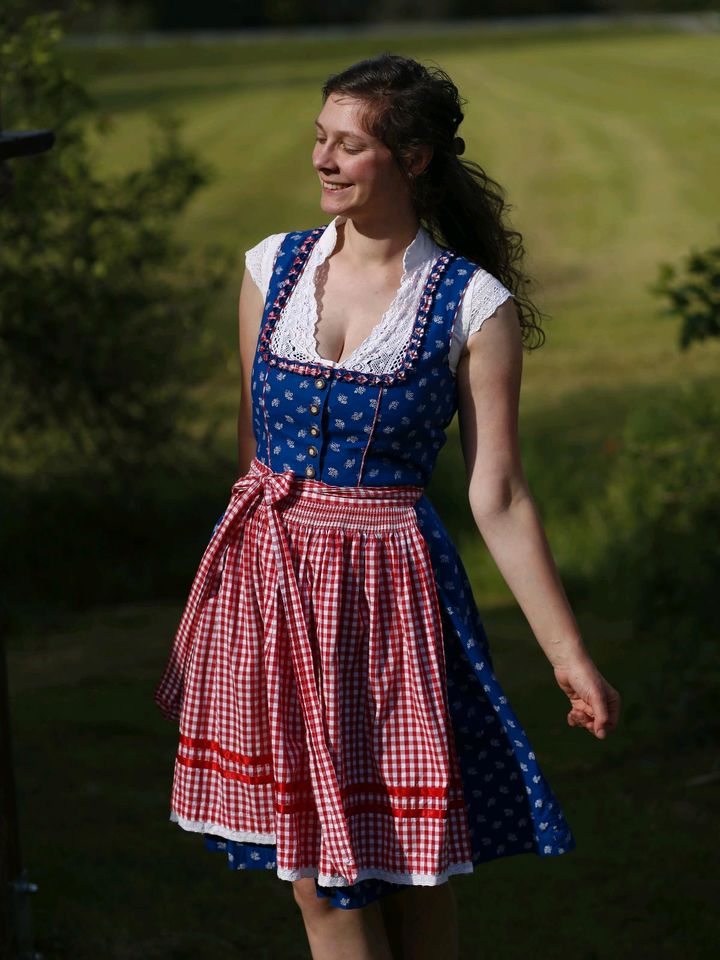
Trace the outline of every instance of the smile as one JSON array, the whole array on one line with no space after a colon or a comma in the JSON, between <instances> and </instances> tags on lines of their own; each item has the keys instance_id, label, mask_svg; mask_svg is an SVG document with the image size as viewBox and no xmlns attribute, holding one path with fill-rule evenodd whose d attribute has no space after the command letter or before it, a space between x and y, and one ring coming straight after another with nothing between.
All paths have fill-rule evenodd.
<instances>
[{"instance_id":1,"label":"smile","mask_svg":"<svg viewBox=\"0 0 720 960\"><path fill-rule=\"evenodd\" d=\"M323 189L327 190L331 192L337 192L349 188L350 184L340 184L332 183L325 181L321 181Z\"/></svg>"}]
</instances>

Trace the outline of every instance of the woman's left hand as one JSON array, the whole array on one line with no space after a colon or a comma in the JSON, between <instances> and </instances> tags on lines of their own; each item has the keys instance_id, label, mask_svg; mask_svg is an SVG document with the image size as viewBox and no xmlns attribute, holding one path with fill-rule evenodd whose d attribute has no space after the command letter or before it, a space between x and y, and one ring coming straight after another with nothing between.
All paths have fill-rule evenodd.
<instances>
[{"instance_id":1,"label":"woman's left hand","mask_svg":"<svg viewBox=\"0 0 720 960\"><path fill-rule=\"evenodd\" d=\"M582 657L565 665L553 667L557 682L561 689L569 698L571 705L567 718L569 725L583 727L600 739L604 739L608 733L614 730L618 722L621 700L619 693L607 682L597 669L590 657Z\"/></svg>"}]
</instances>

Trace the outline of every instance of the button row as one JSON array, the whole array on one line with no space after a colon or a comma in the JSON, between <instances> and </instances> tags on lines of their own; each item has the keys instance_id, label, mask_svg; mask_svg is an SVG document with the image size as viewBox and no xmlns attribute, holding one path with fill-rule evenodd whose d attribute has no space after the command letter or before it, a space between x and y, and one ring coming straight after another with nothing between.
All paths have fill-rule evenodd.
<instances>
[{"instance_id":1,"label":"button row","mask_svg":"<svg viewBox=\"0 0 720 960\"><path fill-rule=\"evenodd\" d=\"M316 468L312 464L305 467L305 476L309 478L314 478L316 474ZM326 379L319 377L314 380L316 388L320 389L324 388L326 384ZM309 408L311 414L318 415L320 411L319 405L315 403L310 403ZM317 426L313 425L310 428L310 432L313 437L317 437L321 434ZM318 456L318 449L312 445L308 447L308 454L311 456Z\"/></svg>"}]
</instances>

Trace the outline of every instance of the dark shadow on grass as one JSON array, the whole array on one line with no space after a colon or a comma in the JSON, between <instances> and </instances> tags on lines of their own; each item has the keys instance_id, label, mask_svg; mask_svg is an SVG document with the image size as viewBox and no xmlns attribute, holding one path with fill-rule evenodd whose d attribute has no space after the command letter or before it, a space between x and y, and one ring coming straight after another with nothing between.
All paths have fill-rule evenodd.
<instances>
[{"instance_id":1,"label":"dark shadow on grass","mask_svg":"<svg viewBox=\"0 0 720 960\"><path fill-rule=\"evenodd\" d=\"M179 602L186 594L213 527L226 508L237 472L226 451L209 449L185 458L180 452L169 467L149 460L122 478L90 465L78 472L55 475L41 471L34 477L0 476L0 501L3 505L0 545L4 557L13 559L4 573L5 602L11 615L21 622L36 623L63 611L85 611L99 605L146 602ZM653 389L629 386L581 391L541 410L523 410L521 438L525 470L541 515L549 526L579 516L590 499L601 497L612 464L615 447L628 412L664 392L662 384ZM427 491L460 551L477 541L478 533L467 500L467 483L456 419ZM581 592L585 587L567 570L567 589Z\"/></svg>"}]
</instances>

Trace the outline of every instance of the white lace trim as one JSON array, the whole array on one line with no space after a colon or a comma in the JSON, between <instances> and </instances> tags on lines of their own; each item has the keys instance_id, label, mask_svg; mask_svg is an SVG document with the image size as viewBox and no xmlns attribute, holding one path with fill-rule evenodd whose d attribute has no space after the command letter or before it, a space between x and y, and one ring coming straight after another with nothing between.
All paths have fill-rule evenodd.
<instances>
[{"instance_id":1,"label":"white lace trim","mask_svg":"<svg viewBox=\"0 0 720 960\"><path fill-rule=\"evenodd\" d=\"M442 250L422 227L406 250L403 262L404 270L400 286L392 303L365 340L341 363L344 368L377 374L395 372L402 362L411 333L423 288L430 269ZM273 331L270 345L274 353L298 362L323 362L332 366L340 365L320 357L315 345L315 330L318 320L316 292L316 273L335 248L337 239L336 225L345 219L337 216L329 225L315 245L292 295L292 310L285 310ZM496 277L479 267L471 278L456 318L449 354L449 366L455 374L462 349L470 336L479 331L487 318L513 294ZM270 235L245 253L245 261L248 271L264 298L267 292L277 251L286 233Z\"/></svg>"},{"instance_id":2,"label":"white lace trim","mask_svg":"<svg viewBox=\"0 0 720 960\"><path fill-rule=\"evenodd\" d=\"M274 833L267 833L248 831L234 831L225 826L207 821L193 821L180 816L172 809L168 819L180 826L185 830L192 832L212 833L225 839L246 842L269 844L275 844L276 840Z\"/></svg>"},{"instance_id":3,"label":"white lace trim","mask_svg":"<svg viewBox=\"0 0 720 960\"><path fill-rule=\"evenodd\" d=\"M474 868L472 862L467 861L455 864L451 864L440 875L399 872L392 872L372 867L359 870L355 882L367 879L376 879L399 883L404 883L416 886L437 886L447 881L450 876L457 874L473 872ZM277 868L278 878L290 881L309 877L316 878L320 886L342 888L350 885L346 878L333 874L331 875L320 873L317 868L301 868L297 870L292 870L285 868Z\"/></svg>"},{"instance_id":4,"label":"white lace trim","mask_svg":"<svg viewBox=\"0 0 720 960\"><path fill-rule=\"evenodd\" d=\"M366 879L379 879L393 882L424 886L434 886L444 883L451 875L472 872L474 868L471 860L454 864L450 864L441 874L398 873L370 867L359 870L355 882ZM169 819L189 832L211 833L228 840L275 845L276 841L275 834L249 831L237 831L209 821L193 821L180 816L172 809ZM317 878L319 885L327 887L340 887L349 886L347 879L339 875L319 873L318 868L307 867L294 870L286 868L277 868L277 874L280 879L291 881L309 877Z\"/></svg>"}]
</instances>

